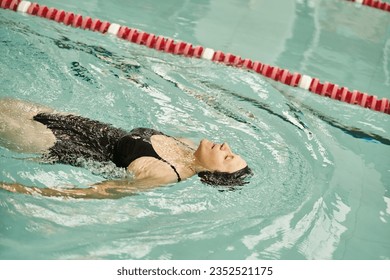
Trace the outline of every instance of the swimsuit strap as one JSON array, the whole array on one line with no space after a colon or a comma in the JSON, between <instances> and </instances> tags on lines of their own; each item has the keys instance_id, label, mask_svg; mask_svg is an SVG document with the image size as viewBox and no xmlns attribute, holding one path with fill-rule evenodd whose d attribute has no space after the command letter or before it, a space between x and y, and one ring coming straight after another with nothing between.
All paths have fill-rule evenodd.
<instances>
[{"instance_id":1,"label":"swimsuit strap","mask_svg":"<svg viewBox=\"0 0 390 280\"><path fill-rule=\"evenodd\" d=\"M175 167L176 166L174 166L170 163L164 159L160 157L159 156L159 160L160 160L168 164L173 170L176 174L178 179L177 181L180 182L182 180L180 176L180 175Z\"/></svg>"}]
</instances>

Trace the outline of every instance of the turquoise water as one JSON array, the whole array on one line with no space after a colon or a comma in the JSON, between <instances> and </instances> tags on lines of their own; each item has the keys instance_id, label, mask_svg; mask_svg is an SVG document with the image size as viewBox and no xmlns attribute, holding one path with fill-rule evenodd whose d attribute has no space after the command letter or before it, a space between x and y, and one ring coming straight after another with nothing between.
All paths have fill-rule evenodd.
<instances>
[{"instance_id":1,"label":"turquoise water","mask_svg":"<svg viewBox=\"0 0 390 280\"><path fill-rule=\"evenodd\" d=\"M245 158L255 173L250 183L239 191L223 192L202 184L195 176L187 181L118 200L67 200L0 192L0 259L390 259L390 148L390 117L386 115L317 96L303 90L282 86L253 73L200 60L173 56L128 43L113 37L76 29L45 20L0 9L0 97L10 96L47 105L61 111L71 112L129 129L140 126L152 127L171 135L189 138L196 142L203 138L229 142L233 150ZM43 1L39 3L134 27L149 32L221 50L299 72L382 97L390 98L390 14L339 0L297 1L246 1L240 0L220 1L151 1L74 1ZM119 170L105 170L99 167L78 168L61 165L43 165L29 159L35 156L15 153L0 147L0 181L20 183L42 187L74 185L81 188L103 180L108 172L118 176Z\"/></svg>"}]
</instances>

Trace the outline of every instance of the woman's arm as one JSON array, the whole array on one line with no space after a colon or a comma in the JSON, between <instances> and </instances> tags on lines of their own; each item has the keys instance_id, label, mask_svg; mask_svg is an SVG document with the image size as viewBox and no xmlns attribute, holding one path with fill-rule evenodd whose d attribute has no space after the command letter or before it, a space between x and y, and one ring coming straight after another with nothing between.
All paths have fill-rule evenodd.
<instances>
[{"instance_id":1,"label":"woman's arm","mask_svg":"<svg viewBox=\"0 0 390 280\"><path fill-rule=\"evenodd\" d=\"M18 183L0 183L0 188L14 193L31 194L29 195L38 194L43 196L54 197L76 198L93 199L116 199L135 194L140 191L151 189L158 186L153 180L147 180L131 181L119 180L117 181L106 181L93 185L88 188L42 188L25 186Z\"/></svg>"}]
</instances>

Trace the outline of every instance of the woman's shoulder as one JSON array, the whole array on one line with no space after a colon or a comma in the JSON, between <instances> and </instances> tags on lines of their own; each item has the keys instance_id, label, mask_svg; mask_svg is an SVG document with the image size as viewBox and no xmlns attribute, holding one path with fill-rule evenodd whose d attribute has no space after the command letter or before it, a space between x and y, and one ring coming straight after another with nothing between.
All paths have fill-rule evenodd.
<instances>
[{"instance_id":1,"label":"woman's shoulder","mask_svg":"<svg viewBox=\"0 0 390 280\"><path fill-rule=\"evenodd\" d=\"M177 178L176 174L172 172L171 166L165 162L152 157L142 157L133 161L126 169L133 174L136 180L143 180L147 179L150 180L154 180L160 184L165 184L177 182Z\"/></svg>"}]
</instances>

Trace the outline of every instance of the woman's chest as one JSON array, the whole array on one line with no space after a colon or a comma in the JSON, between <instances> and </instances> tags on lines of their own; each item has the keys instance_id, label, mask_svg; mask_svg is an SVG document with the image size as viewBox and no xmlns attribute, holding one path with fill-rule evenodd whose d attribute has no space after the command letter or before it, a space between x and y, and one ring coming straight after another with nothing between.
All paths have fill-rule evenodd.
<instances>
[{"instance_id":1,"label":"woman's chest","mask_svg":"<svg viewBox=\"0 0 390 280\"><path fill-rule=\"evenodd\" d=\"M193 156L193 149L188 145L174 138L163 135L153 135L150 139L151 144L155 152L161 159L148 156L140 157L130 164L128 169L133 172L138 179L143 178L157 178L164 179L164 183L173 182L179 180L185 179L194 175L194 173L191 167Z\"/></svg>"},{"instance_id":2,"label":"woman's chest","mask_svg":"<svg viewBox=\"0 0 390 280\"><path fill-rule=\"evenodd\" d=\"M192 160L193 150L186 144L180 141L175 138L162 135L155 135L151 137L151 143L156 153L163 159L173 165L184 165L188 164Z\"/></svg>"}]
</instances>

